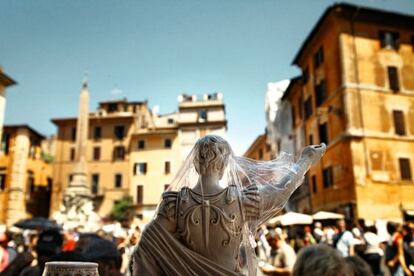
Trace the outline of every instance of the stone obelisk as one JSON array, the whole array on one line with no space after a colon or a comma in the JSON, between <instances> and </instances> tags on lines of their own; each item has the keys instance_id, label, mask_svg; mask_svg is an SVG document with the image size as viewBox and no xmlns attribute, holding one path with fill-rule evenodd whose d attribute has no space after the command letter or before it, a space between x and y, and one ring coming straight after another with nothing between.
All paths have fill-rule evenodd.
<instances>
[{"instance_id":1,"label":"stone obelisk","mask_svg":"<svg viewBox=\"0 0 414 276\"><path fill-rule=\"evenodd\" d=\"M72 175L72 180L67 188L66 193L74 193L79 196L90 196L90 192L87 175L87 164L86 160L87 142L88 136L89 114L89 94L87 81L85 80L83 84L82 90L79 99L79 112L77 121L76 134L75 161L74 169Z\"/></svg>"},{"instance_id":2,"label":"stone obelisk","mask_svg":"<svg viewBox=\"0 0 414 276\"><path fill-rule=\"evenodd\" d=\"M76 136L75 163L72 175L72 179L65 191L63 197L63 201L60 210L53 216L59 224L61 224L66 228L77 228L82 231L96 231L100 226L100 218L94 211L93 203L88 180L87 163L86 156L88 136L89 112L89 94L87 81L84 81L79 100L79 113L77 121Z\"/></svg>"}]
</instances>

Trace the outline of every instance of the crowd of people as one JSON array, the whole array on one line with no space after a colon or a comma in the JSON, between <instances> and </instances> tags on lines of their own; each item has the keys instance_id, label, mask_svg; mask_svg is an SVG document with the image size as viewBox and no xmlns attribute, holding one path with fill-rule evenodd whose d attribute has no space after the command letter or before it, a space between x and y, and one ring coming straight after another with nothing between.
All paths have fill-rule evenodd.
<instances>
[{"instance_id":1,"label":"crowd of people","mask_svg":"<svg viewBox=\"0 0 414 276\"><path fill-rule=\"evenodd\" d=\"M27 230L20 232L14 232L6 231L0 232L0 276L41 276L43 272L46 262L57 261L90 262L98 263L99 275L104 276L109 275L113 276L122 275L130 276L132 272L132 267L131 258L133 249L140 239L141 231L138 226L118 233L101 231L94 233L80 233L76 230L63 231L58 229L32 230Z\"/></svg>"},{"instance_id":2,"label":"crowd of people","mask_svg":"<svg viewBox=\"0 0 414 276\"><path fill-rule=\"evenodd\" d=\"M324 224L317 222L312 226L299 226L279 227L263 226L257 233L256 253L261 271L265 274L276 275L319 275L328 276L389 275L393 276L414 275L414 223L401 224L389 222L382 227L366 224L362 221L350 228L344 220L340 220L335 223ZM0 231L0 276L17 275L23 276L34 275L42 275L45 263L51 261L65 261L94 262L99 264L99 272L101 276L132 275L131 257L135 246L140 239L141 231L139 227L134 227L128 230L123 229L121 233L101 231L94 233L80 233L76 230L64 231L57 229L49 229L41 231L27 230L20 232Z\"/></svg>"},{"instance_id":3,"label":"crowd of people","mask_svg":"<svg viewBox=\"0 0 414 276\"><path fill-rule=\"evenodd\" d=\"M401 224L390 222L379 225L368 225L361 220L357 225L347 224L345 220L338 220L337 222L322 226L322 222L317 222L312 226L269 227L263 226L258 233L256 252L260 261L259 265L264 274L279 275L322 275L326 276L335 275L353 276L362 275L389 275L393 276L414 275L414 223Z\"/></svg>"}]
</instances>

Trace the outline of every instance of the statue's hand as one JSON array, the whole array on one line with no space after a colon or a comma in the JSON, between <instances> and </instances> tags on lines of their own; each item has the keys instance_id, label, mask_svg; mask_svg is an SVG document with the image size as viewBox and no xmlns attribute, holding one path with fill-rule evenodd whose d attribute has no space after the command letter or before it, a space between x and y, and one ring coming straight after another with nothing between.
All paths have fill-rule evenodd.
<instances>
[{"instance_id":1,"label":"statue's hand","mask_svg":"<svg viewBox=\"0 0 414 276\"><path fill-rule=\"evenodd\" d=\"M323 143L319 144L321 145L314 145L306 146L303 150L301 154L301 159L312 161L313 165L314 164L319 161L324 154L326 150L326 145Z\"/></svg>"}]
</instances>

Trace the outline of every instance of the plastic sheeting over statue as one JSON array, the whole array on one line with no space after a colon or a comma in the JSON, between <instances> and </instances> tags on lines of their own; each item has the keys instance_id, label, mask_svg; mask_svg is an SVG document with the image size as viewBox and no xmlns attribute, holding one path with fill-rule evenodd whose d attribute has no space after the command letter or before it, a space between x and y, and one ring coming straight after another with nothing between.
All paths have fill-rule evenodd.
<instances>
[{"instance_id":1,"label":"plastic sheeting over statue","mask_svg":"<svg viewBox=\"0 0 414 276\"><path fill-rule=\"evenodd\" d=\"M291 195L301 183L304 175L312 163L319 161L326 148L324 144L305 147L297 163L289 154L281 154L277 159L269 161L256 161L234 155L228 143L222 137L209 135L199 139L172 183L169 190L164 192L155 217L147 226L134 253L134 275L238 275L242 274L255 275L257 267L254 249L254 235L258 227L277 214L283 207Z\"/></svg>"}]
</instances>

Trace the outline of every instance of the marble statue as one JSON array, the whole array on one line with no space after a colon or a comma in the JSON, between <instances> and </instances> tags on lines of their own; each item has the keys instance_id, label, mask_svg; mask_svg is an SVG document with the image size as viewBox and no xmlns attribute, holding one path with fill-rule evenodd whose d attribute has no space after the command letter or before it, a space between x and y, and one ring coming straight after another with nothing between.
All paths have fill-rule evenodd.
<instances>
[{"instance_id":1,"label":"marble statue","mask_svg":"<svg viewBox=\"0 0 414 276\"><path fill-rule=\"evenodd\" d=\"M289 154L283 154L273 161L256 161L234 155L228 143L219 136L209 135L199 139L173 182L173 188L164 192L155 217L146 227L134 254L134 275L239 275L243 274L255 275L256 268L254 250L254 233L260 225L276 215L284 206L292 193L301 184L304 175L312 164L319 161L326 148L324 144L305 147L296 163Z\"/></svg>"}]
</instances>

